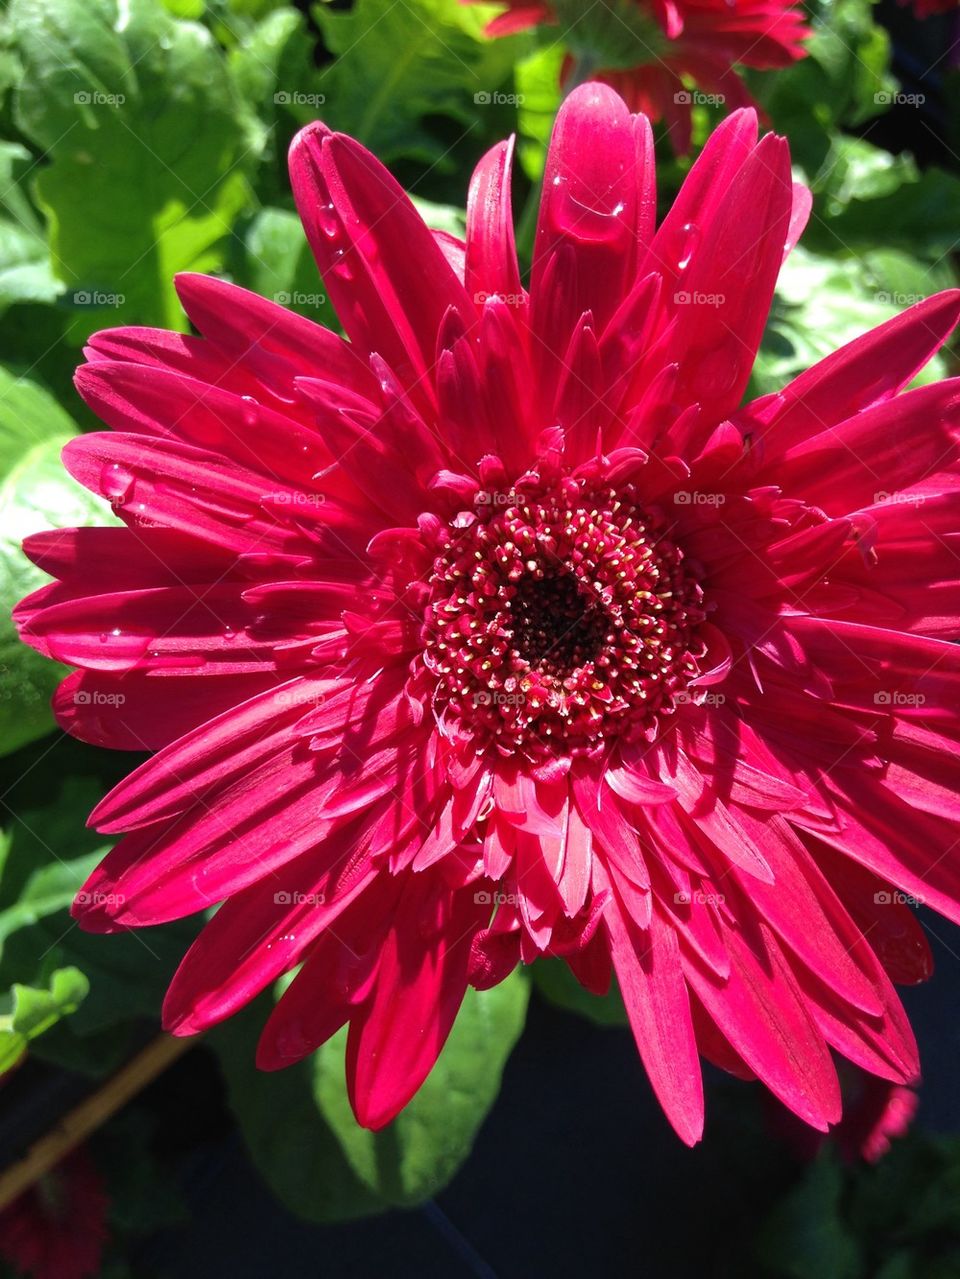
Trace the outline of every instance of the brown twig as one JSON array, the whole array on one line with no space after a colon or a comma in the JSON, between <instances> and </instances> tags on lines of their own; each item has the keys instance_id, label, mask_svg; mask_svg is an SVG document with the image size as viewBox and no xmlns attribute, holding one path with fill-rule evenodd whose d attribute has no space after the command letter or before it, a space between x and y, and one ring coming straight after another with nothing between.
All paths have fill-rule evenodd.
<instances>
[{"instance_id":1,"label":"brown twig","mask_svg":"<svg viewBox=\"0 0 960 1279\"><path fill-rule=\"evenodd\" d=\"M35 1141L24 1157L0 1173L0 1210L11 1203L104 1123L185 1052L195 1045L196 1040L160 1034L139 1053L71 1111L50 1131Z\"/></svg>"}]
</instances>

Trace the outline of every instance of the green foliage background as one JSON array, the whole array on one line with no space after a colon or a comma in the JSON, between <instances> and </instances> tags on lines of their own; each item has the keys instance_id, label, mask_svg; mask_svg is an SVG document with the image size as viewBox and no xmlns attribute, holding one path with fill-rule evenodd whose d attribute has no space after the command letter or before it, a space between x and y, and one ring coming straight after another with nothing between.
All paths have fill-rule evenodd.
<instances>
[{"instance_id":1,"label":"green foliage background","mask_svg":"<svg viewBox=\"0 0 960 1279\"><path fill-rule=\"evenodd\" d=\"M95 424L70 386L85 338L98 329L125 323L187 329L170 282L178 270L217 272L335 326L286 187L284 156L295 129L316 116L366 142L400 176L432 225L458 230L471 167L488 147L513 129L520 141L515 201L518 219L538 177L559 94L557 77L563 51L550 31L489 42L481 32L496 6L465 6L457 0L356 0L352 7L294 6L270 0L11 0L0 13L0 892L0 1072L29 1054L99 1077L124 1061L144 1020L155 1023L166 981L197 928L196 921L123 938L82 936L68 921L68 902L106 847L83 826L88 810L130 764L67 740L54 729L48 699L63 672L16 643L8 610L44 579L19 554L22 537L41 528L108 520L111 512L68 480L57 459L64 441ZM886 108L893 92L888 43L867 0L838 0L813 6L816 32L808 59L777 74L752 73L751 86L777 128L790 138L798 176L813 188L816 205L806 237L785 271L754 378L754 392L771 391L809 363L915 300L953 283L960 189L957 175L875 147L855 133ZM262 1008L251 1008L212 1036L240 1129L271 1188L298 1213L322 1222L427 1200L455 1173L496 1095L501 1070L523 1026L530 984L519 974L496 990L472 996L431 1080L405 1114L377 1138L356 1128L345 1100L340 1036L302 1067L280 1075L257 1075L251 1061ZM868 1186L849 1220L840 1216L838 1170L825 1163L806 1189L813 1211L854 1242L808 1254L809 1271L771 1267L771 1274L866 1275L857 1239L857 1214L876 1210ZM563 968L549 964L535 970L535 995L608 1024L623 1024L620 1000L588 1001ZM667 204L688 167L660 139L661 202ZM714 120L697 107L696 140L700 144ZM906 1263L886 1277L915 1274ZM791 1230L788 1204L779 1228ZM943 376L941 360L925 376Z\"/></svg>"}]
</instances>

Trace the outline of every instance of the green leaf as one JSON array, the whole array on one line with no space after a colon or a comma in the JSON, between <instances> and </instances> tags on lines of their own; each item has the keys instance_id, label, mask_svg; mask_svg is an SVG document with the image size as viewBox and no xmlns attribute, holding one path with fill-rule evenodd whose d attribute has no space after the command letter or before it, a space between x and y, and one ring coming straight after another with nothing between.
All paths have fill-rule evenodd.
<instances>
[{"instance_id":1,"label":"green leaf","mask_svg":"<svg viewBox=\"0 0 960 1279\"><path fill-rule=\"evenodd\" d=\"M628 1026L628 1020L620 992L614 981L608 994L602 997L590 994L576 979L563 960L537 960L532 969L533 979L536 990L552 1004L567 1011L576 1013L601 1026Z\"/></svg>"},{"instance_id":2,"label":"green leaf","mask_svg":"<svg viewBox=\"0 0 960 1279\"><path fill-rule=\"evenodd\" d=\"M357 0L348 12L321 3L314 8L326 45L337 58L318 75L315 86L324 96L323 117L329 125L356 137L386 163L400 155L442 164L450 146L425 118L448 116L459 126L455 138L465 131L483 136L497 102L495 97L510 77L517 50L525 45L518 38L487 40L481 31L493 10L449 0ZM319 113L309 102L299 114L304 123Z\"/></svg>"},{"instance_id":3,"label":"green leaf","mask_svg":"<svg viewBox=\"0 0 960 1279\"><path fill-rule=\"evenodd\" d=\"M0 960L5 961L0 971L10 980L23 975L6 973L5 946L12 935L68 908L74 896L110 847L98 834L85 829L85 818L101 792L89 779L68 776L49 792L49 803L45 808L16 811L5 801L2 812L8 850L0 866Z\"/></svg>"},{"instance_id":4,"label":"green leaf","mask_svg":"<svg viewBox=\"0 0 960 1279\"><path fill-rule=\"evenodd\" d=\"M0 314L16 302L32 302L53 303L62 288L52 273L42 223L22 187L22 175L34 162L27 148L17 143L0 140L0 273Z\"/></svg>"},{"instance_id":5,"label":"green leaf","mask_svg":"<svg viewBox=\"0 0 960 1279\"><path fill-rule=\"evenodd\" d=\"M78 341L100 326L127 322L186 327L171 284L175 271L215 269L222 261L224 240L250 196L246 176L263 144L263 131L235 88L224 54L204 26L174 19L157 0L12 0L8 14L24 70L15 94L14 113L19 130L47 156L36 182L38 200L48 219L53 266L76 310L70 334Z\"/></svg>"},{"instance_id":6,"label":"green leaf","mask_svg":"<svg viewBox=\"0 0 960 1279\"><path fill-rule=\"evenodd\" d=\"M760 395L779 390L796 375L836 349L888 319L940 287L924 266L900 255L885 253L845 258L820 256L796 247L783 268L765 334L752 375L750 395ZM944 376L944 362L937 356L920 375L916 382L932 381Z\"/></svg>"},{"instance_id":7,"label":"green leaf","mask_svg":"<svg viewBox=\"0 0 960 1279\"><path fill-rule=\"evenodd\" d=\"M518 157L525 172L532 181L538 181L542 178L547 148L555 117L561 101L560 76L565 54L562 45L553 44L546 48L538 50L518 63L516 70L517 93L520 99L518 114Z\"/></svg>"},{"instance_id":8,"label":"green leaf","mask_svg":"<svg viewBox=\"0 0 960 1279\"><path fill-rule=\"evenodd\" d=\"M919 175L913 167L902 163L897 170L904 180L896 186L876 193L853 184L850 199L827 218L827 225L835 243L850 247L880 244L903 247L914 253L920 245L923 253L938 259L954 248L957 235L956 211L960 202L960 177L932 167Z\"/></svg>"},{"instance_id":9,"label":"green leaf","mask_svg":"<svg viewBox=\"0 0 960 1279\"><path fill-rule=\"evenodd\" d=\"M812 1274L824 1279L867 1279L859 1243L842 1217L841 1203L844 1181L842 1169L830 1155L821 1155L806 1173L800 1184L780 1202L758 1234L758 1253L772 1275L788 1279L808 1279Z\"/></svg>"},{"instance_id":10,"label":"green leaf","mask_svg":"<svg viewBox=\"0 0 960 1279\"><path fill-rule=\"evenodd\" d=\"M398 1119L376 1135L358 1127L350 1109L344 1079L345 1029L305 1061L277 1073L258 1072L253 1065L255 1044L268 1009L262 999L210 1033L210 1042L218 1053L228 1086L230 1102L255 1162L274 1193L297 1215L319 1222L344 1221L384 1211L390 1206L421 1203L445 1186L468 1155L477 1132L498 1091L503 1067L524 1023L529 983L517 972L498 987L482 993L469 990L451 1035L429 1078Z\"/></svg>"},{"instance_id":11,"label":"green leaf","mask_svg":"<svg viewBox=\"0 0 960 1279\"><path fill-rule=\"evenodd\" d=\"M443 204L416 196L411 196L412 202L427 226L434 230L442 231L461 239L465 237L466 215L465 209L453 205Z\"/></svg>"},{"instance_id":12,"label":"green leaf","mask_svg":"<svg viewBox=\"0 0 960 1279\"><path fill-rule=\"evenodd\" d=\"M515 971L507 980L485 992L469 989L449 1038L430 1076L409 1104L387 1128L376 1134L358 1127L350 1108L344 1081L345 1028L316 1053L316 1094L321 1112L336 1133L353 1171L370 1191L393 1205L410 1206L427 1201L447 1184L469 1154L478 1131L499 1090L502 1070L524 1026L529 989L525 975Z\"/></svg>"},{"instance_id":13,"label":"green leaf","mask_svg":"<svg viewBox=\"0 0 960 1279\"><path fill-rule=\"evenodd\" d=\"M269 117L273 115L271 108L289 105L283 101L315 74L312 64L312 48L303 16L292 8L283 7L278 9L238 36L230 55L230 64L240 91L246 99L254 104L259 115Z\"/></svg>"},{"instance_id":14,"label":"green leaf","mask_svg":"<svg viewBox=\"0 0 960 1279\"><path fill-rule=\"evenodd\" d=\"M842 125L855 126L884 110L896 88L888 73L889 40L884 30L874 23L871 0L822 0L814 5L814 34L807 46L808 56L792 65L771 73L746 73L752 91L765 108L778 132L788 135L794 159L811 179L827 161L832 132Z\"/></svg>"},{"instance_id":15,"label":"green leaf","mask_svg":"<svg viewBox=\"0 0 960 1279\"><path fill-rule=\"evenodd\" d=\"M50 731L55 726L48 702L65 669L27 648L19 639L9 613L18 600L51 580L24 557L20 546L26 535L56 526L109 522L112 518L105 504L72 481L60 462L60 449L76 432L75 424L46 391L0 367L0 600L0 756Z\"/></svg>"},{"instance_id":16,"label":"green leaf","mask_svg":"<svg viewBox=\"0 0 960 1279\"><path fill-rule=\"evenodd\" d=\"M0 1075L15 1065L31 1041L46 1031L62 1018L71 1014L79 1007L89 990L87 978L77 969L72 967L53 971L46 988L28 986L15 982L8 995L0 997Z\"/></svg>"},{"instance_id":17,"label":"green leaf","mask_svg":"<svg viewBox=\"0 0 960 1279\"><path fill-rule=\"evenodd\" d=\"M175 968L197 931L200 922L192 920L114 935L89 934L80 929L67 913L74 896L109 850L111 844L86 826L86 817L104 792L101 779L74 773L77 768L99 758L98 752L62 737L54 748L11 757L5 772L21 776L11 787L4 777L0 853L0 988L15 982L39 984L53 967L75 967L89 980L89 994L72 1018L51 1030L36 1047L37 1054L82 1073L101 1075L120 1062L130 1046L129 1030L134 1017L156 1021L164 992Z\"/></svg>"},{"instance_id":18,"label":"green leaf","mask_svg":"<svg viewBox=\"0 0 960 1279\"><path fill-rule=\"evenodd\" d=\"M366 1188L352 1170L336 1136L318 1110L314 1094L315 1056L275 1074L256 1070L254 1063L255 1044L269 1009L268 996L256 1001L208 1034L208 1041L217 1053L227 1085L230 1107L237 1119L251 1157L270 1189L292 1212L305 1219L324 1223L351 1220L385 1211L389 1204Z\"/></svg>"},{"instance_id":19,"label":"green leaf","mask_svg":"<svg viewBox=\"0 0 960 1279\"><path fill-rule=\"evenodd\" d=\"M95 1135L93 1148L97 1166L109 1186L111 1231L117 1243L129 1245L129 1235L142 1236L170 1227L189 1224L190 1216L179 1183L162 1154L158 1155L158 1144L162 1151L164 1117L141 1107L130 1106L114 1116Z\"/></svg>"},{"instance_id":20,"label":"green leaf","mask_svg":"<svg viewBox=\"0 0 960 1279\"><path fill-rule=\"evenodd\" d=\"M323 96L317 85L319 73L314 64L315 38L307 29L303 15L289 7L280 7L258 22L231 14L214 23L214 29L230 50L229 64L240 94L251 106L268 132L268 143L255 179L257 197L266 206L290 202L290 192L286 161L288 145L298 124L298 114L309 109L314 117L322 112Z\"/></svg>"},{"instance_id":21,"label":"green leaf","mask_svg":"<svg viewBox=\"0 0 960 1279\"><path fill-rule=\"evenodd\" d=\"M323 325L336 328L336 319L305 237L299 218L295 213L279 208L265 208L256 215L244 232L243 241L244 253L237 270L240 282L246 287Z\"/></svg>"},{"instance_id":22,"label":"green leaf","mask_svg":"<svg viewBox=\"0 0 960 1279\"><path fill-rule=\"evenodd\" d=\"M337 317L327 296L297 214L282 208L267 207L261 210L250 222L243 233L243 255L233 264L238 281L243 285L316 322L336 330L338 326ZM463 239L466 214L463 209L415 197L413 203L428 226Z\"/></svg>"}]
</instances>

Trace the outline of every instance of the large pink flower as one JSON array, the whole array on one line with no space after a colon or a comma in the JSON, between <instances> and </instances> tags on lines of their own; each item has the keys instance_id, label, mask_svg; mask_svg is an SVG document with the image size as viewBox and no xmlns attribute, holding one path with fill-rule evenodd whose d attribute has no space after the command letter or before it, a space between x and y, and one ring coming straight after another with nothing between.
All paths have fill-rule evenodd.
<instances>
[{"instance_id":1,"label":"large pink flower","mask_svg":"<svg viewBox=\"0 0 960 1279\"><path fill-rule=\"evenodd\" d=\"M733 111L753 102L736 68L780 69L805 55L803 41L810 35L801 6L793 0L616 0L602 0L591 8L561 0L533 3L528 0L504 0L509 7L488 25L488 35L507 35L543 23L560 23L572 45L584 47L586 58L607 68L596 76L616 89L632 109L666 122L675 150L685 152L690 146L691 108L696 98L684 85L687 78L695 83L698 93ZM574 59L568 59L564 72L565 80L574 72Z\"/></svg>"},{"instance_id":2,"label":"large pink flower","mask_svg":"<svg viewBox=\"0 0 960 1279\"><path fill-rule=\"evenodd\" d=\"M959 380L901 392L958 321L960 294L936 295L824 360L777 394L741 405L783 257L802 229L809 197L791 184L788 147L744 110L716 130L658 229L651 128L602 84L575 90L559 113L548 159L529 290L521 283L511 227L508 142L483 157L471 182L466 244L429 232L392 177L355 141L313 124L292 145L292 182L307 234L349 341L219 279L183 276L179 295L202 338L128 327L96 335L77 381L86 402L114 429L69 443L64 463L85 486L111 499L125 527L59 531L29 538L28 553L57 579L17 610L25 640L79 670L64 681L55 703L63 727L94 744L157 751L97 807L91 823L124 836L86 886L75 911L86 927L106 931L167 921L223 901L172 980L164 1024L186 1035L228 1016L288 969L304 964L265 1026L258 1060L267 1069L297 1060L349 1021L347 1072L358 1119L375 1128L397 1114L430 1070L469 983L484 988L540 955L562 955L588 990L604 992L615 969L646 1071L674 1127L690 1143L703 1128L700 1053L740 1076L757 1076L799 1116L822 1130L840 1116L832 1048L879 1077L902 1083L917 1075L917 1049L892 984L927 977L931 956L908 903L915 898L960 921L957 555Z\"/></svg>"}]
</instances>

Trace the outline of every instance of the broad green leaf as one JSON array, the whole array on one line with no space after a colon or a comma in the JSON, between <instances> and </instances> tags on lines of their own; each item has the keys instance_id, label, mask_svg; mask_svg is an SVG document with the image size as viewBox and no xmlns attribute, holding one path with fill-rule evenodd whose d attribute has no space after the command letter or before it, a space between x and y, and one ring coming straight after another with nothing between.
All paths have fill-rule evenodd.
<instances>
[{"instance_id":1,"label":"broad green leaf","mask_svg":"<svg viewBox=\"0 0 960 1279\"><path fill-rule=\"evenodd\" d=\"M15 95L15 119L20 130L46 157L35 183L39 202L48 219L53 267L76 311L71 331L75 340L104 325L129 322L186 327L171 284L175 271L215 269L222 261L223 242L249 195L246 175L263 143L263 131L234 86L225 55L204 26L174 19L158 0L12 0L8 14L24 70Z\"/></svg>"},{"instance_id":2,"label":"broad green leaf","mask_svg":"<svg viewBox=\"0 0 960 1279\"><path fill-rule=\"evenodd\" d=\"M808 1279L812 1274L824 1279L867 1279L868 1274L861 1249L842 1213L843 1171L830 1155L821 1155L797 1187L782 1200L758 1233L758 1252L770 1275L788 1279Z\"/></svg>"},{"instance_id":3,"label":"broad green leaf","mask_svg":"<svg viewBox=\"0 0 960 1279\"><path fill-rule=\"evenodd\" d=\"M277 9L251 27L245 22L231 43L230 63L239 91L253 104L260 117L273 117L272 108L295 105L287 100L315 73L312 63L312 48L303 16L293 8L282 7Z\"/></svg>"},{"instance_id":4,"label":"broad green leaf","mask_svg":"<svg viewBox=\"0 0 960 1279\"><path fill-rule=\"evenodd\" d=\"M22 753L5 761L0 834L9 844L5 858L0 838L0 988L15 982L38 985L53 966L78 968L89 982L89 995L70 1020L53 1028L36 1047L38 1055L84 1073L100 1075L119 1063L130 1047L130 1028L134 1018L157 1020L164 992L175 968L199 927L194 920L113 935L87 934L70 918L67 908L111 845L86 826L87 815L105 791L99 778L75 775L77 767L89 766L103 755L64 737L49 749ZM120 763L113 754L103 756L110 765Z\"/></svg>"},{"instance_id":5,"label":"broad green leaf","mask_svg":"<svg viewBox=\"0 0 960 1279\"><path fill-rule=\"evenodd\" d=\"M0 868L0 957L4 962L0 970L8 981L23 978L25 972L7 973L5 946L15 932L35 926L47 917L66 910L88 876L111 846L98 835L85 828L85 817L99 796L99 791L89 779L68 777L50 791L47 807L20 809L13 796L5 801L2 811L3 828L8 842L8 850Z\"/></svg>"},{"instance_id":6,"label":"broad green leaf","mask_svg":"<svg viewBox=\"0 0 960 1279\"><path fill-rule=\"evenodd\" d=\"M835 243L858 248L865 244L897 246L915 253L920 248L921 253L940 259L955 247L957 236L957 210L960 205L960 177L932 167L921 175L904 167L899 170L905 179L894 188L876 194L855 186L850 191L850 199L826 221Z\"/></svg>"},{"instance_id":7,"label":"broad green leaf","mask_svg":"<svg viewBox=\"0 0 960 1279\"><path fill-rule=\"evenodd\" d=\"M214 23L214 30L229 49L229 64L239 92L251 106L268 131L268 142L255 177L256 194L261 203L268 205L292 204L287 169L287 147L305 112L312 118L324 115L324 95L317 86L319 72L314 64L316 37L308 31L303 15L291 8L281 6L260 21L228 14Z\"/></svg>"},{"instance_id":8,"label":"broad green leaf","mask_svg":"<svg viewBox=\"0 0 960 1279\"><path fill-rule=\"evenodd\" d=\"M518 110L518 156L524 170L531 180L538 181L542 178L547 148L555 117L561 101L560 77L565 54L562 45L554 44L538 50L518 63L516 69L517 94L520 99Z\"/></svg>"},{"instance_id":9,"label":"broad green leaf","mask_svg":"<svg viewBox=\"0 0 960 1279\"><path fill-rule=\"evenodd\" d=\"M479 1129L499 1090L502 1069L524 1025L529 988L525 975L517 971L505 981L486 992L469 989L449 1039L427 1081L401 1114L383 1131L374 1134L358 1126L349 1107L344 1079L345 1030L338 1033L316 1053L315 1089L320 1110L336 1134L353 1171L372 1193L399 1207L422 1203L442 1190L469 1154Z\"/></svg>"},{"instance_id":10,"label":"broad green leaf","mask_svg":"<svg viewBox=\"0 0 960 1279\"><path fill-rule=\"evenodd\" d=\"M115 1237L129 1252L129 1234L146 1235L171 1226L186 1226L190 1220L179 1178L172 1176L166 1161L157 1155L158 1143L164 1142L166 1115L143 1106L130 1106L115 1115L97 1132L95 1149L98 1168L105 1177L110 1190L110 1224ZM143 1271L139 1265L129 1273L129 1279L143 1279ZM98 1279L111 1279L104 1274Z\"/></svg>"},{"instance_id":11,"label":"broad green leaf","mask_svg":"<svg viewBox=\"0 0 960 1279\"><path fill-rule=\"evenodd\" d=\"M49 704L51 695L66 671L20 643L9 612L20 599L51 580L24 557L20 546L26 535L53 527L107 522L112 518L105 504L72 481L60 462L60 449L76 432L76 425L45 390L0 368L0 756L50 731L55 726Z\"/></svg>"},{"instance_id":12,"label":"broad green leaf","mask_svg":"<svg viewBox=\"0 0 960 1279\"><path fill-rule=\"evenodd\" d=\"M885 110L897 87L888 74L889 40L884 30L874 23L871 0L821 0L813 6L813 36L807 44L808 56L789 67L768 73L747 73L751 88L767 111L777 131L788 136L795 161L803 167L809 180L818 172L828 156L832 131L841 125L856 125Z\"/></svg>"},{"instance_id":13,"label":"broad green leaf","mask_svg":"<svg viewBox=\"0 0 960 1279\"><path fill-rule=\"evenodd\" d=\"M916 182L918 173L915 163L909 155L895 155L862 139L837 134L831 141L831 150L827 161L820 173L814 175L813 191L824 196L823 211L830 219L840 214L852 199L871 200L891 194L906 182Z\"/></svg>"},{"instance_id":14,"label":"broad green leaf","mask_svg":"<svg viewBox=\"0 0 960 1279\"><path fill-rule=\"evenodd\" d=\"M323 4L313 7L326 45L336 58L318 74L314 91L324 94L323 117L329 125L357 137L386 163L400 155L445 165L451 145L467 134L485 137L497 106L512 106L510 88L505 89L520 42L515 38L488 41L481 33L494 8L466 5L455 0L357 0L348 12ZM458 127L449 141L426 118L449 116ZM322 112L308 102L299 117L305 122Z\"/></svg>"},{"instance_id":15,"label":"broad green leaf","mask_svg":"<svg viewBox=\"0 0 960 1279\"><path fill-rule=\"evenodd\" d=\"M266 208L257 213L243 234L243 256L237 267L239 282L256 292L323 325L336 328L336 319L308 245L300 220L295 213L279 208Z\"/></svg>"},{"instance_id":16,"label":"broad green leaf","mask_svg":"<svg viewBox=\"0 0 960 1279\"><path fill-rule=\"evenodd\" d=\"M32 167L33 160L28 150L18 143L0 140L0 262L0 313L16 302L32 302L53 303L62 287L52 273L42 223L20 184L24 173Z\"/></svg>"},{"instance_id":17,"label":"broad green leaf","mask_svg":"<svg viewBox=\"0 0 960 1279\"><path fill-rule=\"evenodd\" d=\"M324 288L298 216L287 209L269 207L261 210L250 222L243 234L243 255L234 265L238 281L245 286L318 323L334 329L338 328L337 318ZM465 213L463 209L414 197L413 203L429 227L462 238L465 230Z\"/></svg>"},{"instance_id":18,"label":"broad green leaf","mask_svg":"<svg viewBox=\"0 0 960 1279\"><path fill-rule=\"evenodd\" d=\"M599 1025L606 1026L628 1026L628 1019L619 990L614 981L607 996L599 997L588 992L575 978L566 963L561 960L537 960L532 969L534 985L537 991L552 1004L567 1011L576 1013Z\"/></svg>"},{"instance_id":19,"label":"broad green leaf","mask_svg":"<svg viewBox=\"0 0 960 1279\"><path fill-rule=\"evenodd\" d=\"M30 1041L47 1031L62 1018L71 1014L79 1007L89 990L89 983L83 973L73 967L53 970L46 988L14 983L8 995L0 997L0 1074L9 1069L19 1060Z\"/></svg>"},{"instance_id":20,"label":"broad green leaf","mask_svg":"<svg viewBox=\"0 0 960 1279\"><path fill-rule=\"evenodd\" d=\"M752 378L750 394L759 395L779 390L792 378L833 351L939 289L940 285L925 268L897 255L887 253L854 258L824 257L797 247L784 266ZM932 381L944 376L944 362L937 356L916 381Z\"/></svg>"},{"instance_id":21,"label":"broad green leaf","mask_svg":"<svg viewBox=\"0 0 960 1279\"><path fill-rule=\"evenodd\" d=\"M348 1220L381 1212L394 1205L411 1205L425 1201L445 1186L468 1155L479 1127L498 1093L502 1068L523 1027L529 984L519 972L489 992L468 991L453 1031L429 1078L398 1119L376 1135L358 1127L350 1109L344 1079L344 1030L304 1062L275 1073L258 1072L253 1064L256 1041L268 1010L263 999L211 1032L209 1040L218 1053L228 1086L230 1102L254 1161L274 1193L297 1215L319 1222Z\"/></svg>"},{"instance_id":22,"label":"broad green leaf","mask_svg":"<svg viewBox=\"0 0 960 1279\"><path fill-rule=\"evenodd\" d=\"M162 0L164 7L176 18L197 20L203 17L206 7L206 0Z\"/></svg>"},{"instance_id":23,"label":"broad green leaf","mask_svg":"<svg viewBox=\"0 0 960 1279\"><path fill-rule=\"evenodd\" d=\"M442 204L413 195L412 202L424 221L431 229L445 232L460 239L465 238L466 214L464 209L457 206Z\"/></svg>"},{"instance_id":24,"label":"broad green leaf","mask_svg":"<svg viewBox=\"0 0 960 1279\"><path fill-rule=\"evenodd\" d=\"M270 1006L265 996L210 1032L207 1040L217 1053L227 1086L229 1103L253 1160L270 1189L292 1212L305 1219L324 1223L350 1220L386 1211L388 1203L370 1191L353 1172L337 1137L319 1112L315 1097L316 1056L276 1073L258 1071L254 1064L255 1045Z\"/></svg>"}]
</instances>

